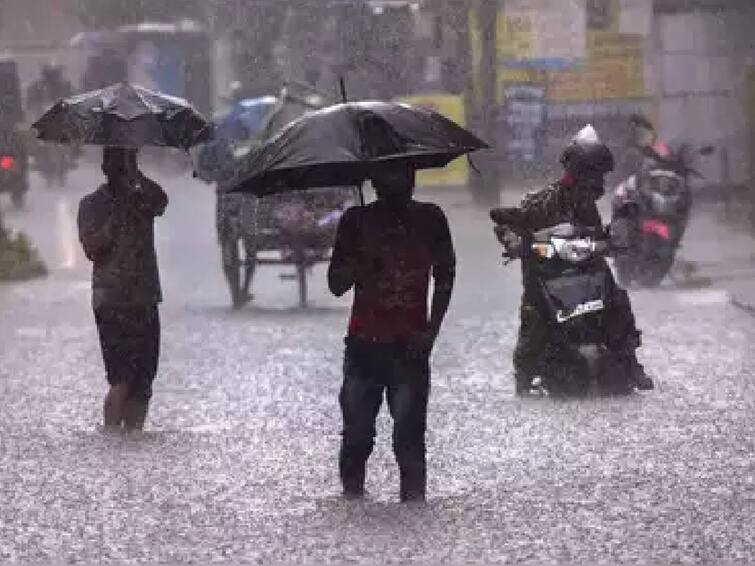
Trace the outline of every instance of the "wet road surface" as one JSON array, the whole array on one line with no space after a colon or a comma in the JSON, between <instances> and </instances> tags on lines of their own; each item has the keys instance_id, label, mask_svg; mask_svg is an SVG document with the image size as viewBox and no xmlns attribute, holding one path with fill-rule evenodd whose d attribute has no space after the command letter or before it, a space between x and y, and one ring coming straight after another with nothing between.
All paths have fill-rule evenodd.
<instances>
[{"instance_id":1,"label":"wet road surface","mask_svg":"<svg viewBox=\"0 0 755 566\"><path fill-rule=\"evenodd\" d=\"M230 312L214 235L214 196L210 188L182 178L164 183L172 200L168 212L158 221L157 238L165 297L161 364L146 432L125 436L104 434L97 429L105 383L89 301L89 267L76 246L73 217L80 191L57 193L35 186L26 212L7 212L7 224L28 229L54 271L47 279L0 288L0 562L304 562L654 562L715 563L751 561L755 555L754 356L755 318L729 305L725 283L687 289L668 284L655 291L631 292L644 343L639 356L659 383L657 391L618 399L561 400L513 397L510 359L516 331L519 287L518 265L502 268L485 212L473 209L464 193L443 192L435 197L449 215L460 258L457 292L433 359L433 385L429 417L429 499L426 505L397 504L398 477L390 449L390 421L385 411L380 415L377 447L368 467L368 498L360 503L340 499L336 468L340 420L337 403L343 333L349 303L328 296L321 267L312 276L312 307L307 313L296 309L296 285L279 279L280 268L264 268L256 285L256 302L241 312ZM707 215L692 220L685 258L702 257L708 266L737 263L736 250L724 253L716 244L722 229ZM96 177L82 171L69 184L88 190Z\"/></svg>"}]
</instances>

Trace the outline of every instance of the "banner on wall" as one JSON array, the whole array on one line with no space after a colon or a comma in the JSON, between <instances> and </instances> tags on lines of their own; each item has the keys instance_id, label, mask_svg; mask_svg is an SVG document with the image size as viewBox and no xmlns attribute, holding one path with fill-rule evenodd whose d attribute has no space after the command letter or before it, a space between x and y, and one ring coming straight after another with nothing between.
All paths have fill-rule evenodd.
<instances>
[{"instance_id":1,"label":"banner on wall","mask_svg":"<svg viewBox=\"0 0 755 566\"><path fill-rule=\"evenodd\" d=\"M429 94L425 95L417 95L399 98L399 102L428 108L448 118L461 126L466 128L466 122L463 97L459 95L445 94ZM447 186L466 185L468 181L469 169L466 157L461 157L449 163L444 169L433 169L420 171L417 175L417 184L421 186Z\"/></svg>"},{"instance_id":2,"label":"banner on wall","mask_svg":"<svg viewBox=\"0 0 755 566\"><path fill-rule=\"evenodd\" d=\"M598 57L589 59L577 69L547 73L548 100L555 102L643 98L646 94L644 76L644 61L641 53L634 53L621 56Z\"/></svg>"},{"instance_id":3,"label":"banner on wall","mask_svg":"<svg viewBox=\"0 0 755 566\"><path fill-rule=\"evenodd\" d=\"M648 10L652 19L652 6L648 0L577 0L583 9L579 17L584 32L578 42L582 45L582 58L560 66L550 63L546 60L532 59L536 64L519 67L514 59L543 55L547 52L537 52L534 41L526 34L534 34L536 25L533 13L537 3L522 2L507 2L501 18L499 37L502 42L512 39L507 49L500 48L502 59L498 77L499 87L499 102L506 102L503 93L508 86L523 83L545 85L547 101L554 103L563 103L636 99L646 97L645 84L644 39L641 32L646 31ZM570 28L553 24L556 29ZM636 32L628 35L624 30ZM563 45L568 45L568 40L563 40Z\"/></svg>"},{"instance_id":4,"label":"banner on wall","mask_svg":"<svg viewBox=\"0 0 755 566\"><path fill-rule=\"evenodd\" d=\"M584 58L586 51L586 9L585 0L507 0L499 14L497 26L498 58L508 66L526 66L536 68L561 68L570 66L576 61Z\"/></svg>"},{"instance_id":5,"label":"banner on wall","mask_svg":"<svg viewBox=\"0 0 755 566\"><path fill-rule=\"evenodd\" d=\"M515 161L535 161L541 159L544 141L546 117L545 88L541 85L525 83L521 84L508 84L503 91L504 102L498 115L497 132L497 145L505 149L507 159Z\"/></svg>"}]
</instances>

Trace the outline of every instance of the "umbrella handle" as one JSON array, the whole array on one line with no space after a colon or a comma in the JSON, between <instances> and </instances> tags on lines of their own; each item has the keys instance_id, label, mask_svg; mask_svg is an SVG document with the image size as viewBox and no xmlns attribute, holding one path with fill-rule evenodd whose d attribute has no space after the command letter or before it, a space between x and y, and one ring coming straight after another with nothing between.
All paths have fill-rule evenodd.
<instances>
[{"instance_id":1,"label":"umbrella handle","mask_svg":"<svg viewBox=\"0 0 755 566\"><path fill-rule=\"evenodd\" d=\"M360 200L360 206L365 206L365 200L363 187L363 183L359 183L358 189Z\"/></svg>"},{"instance_id":2,"label":"umbrella handle","mask_svg":"<svg viewBox=\"0 0 755 566\"><path fill-rule=\"evenodd\" d=\"M343 103L347 103L348 99L347 98L345 83L344 77L340 75L339 79L339 83L341 98Z\"/></svg>"}]
</instances>

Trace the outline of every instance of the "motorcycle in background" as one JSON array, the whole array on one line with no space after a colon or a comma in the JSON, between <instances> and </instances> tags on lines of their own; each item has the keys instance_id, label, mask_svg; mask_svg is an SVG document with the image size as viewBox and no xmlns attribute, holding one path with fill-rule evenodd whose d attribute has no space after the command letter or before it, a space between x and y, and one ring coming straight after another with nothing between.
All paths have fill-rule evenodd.
<instances>
[{"instance_id":1,"label":"motorcycle in background","mask_svg":"<svg viewBox=\"0 0 755 566\"><path fill-rule=\"evenodd\" d=\"M650 151L641 169L616 187L612 201L612 229L628 242L626 251L615 256L615 267L618 280L622 286L630 286L633 282L643 287L657 287L668 274L673 264L687 226L692 204L690 181L693 176L703 177L692 165L696 156L713 154L713 147L707 146L696 149L688 144L682 144L672 150L661 144Z\"/></svg>"}]
</instances>

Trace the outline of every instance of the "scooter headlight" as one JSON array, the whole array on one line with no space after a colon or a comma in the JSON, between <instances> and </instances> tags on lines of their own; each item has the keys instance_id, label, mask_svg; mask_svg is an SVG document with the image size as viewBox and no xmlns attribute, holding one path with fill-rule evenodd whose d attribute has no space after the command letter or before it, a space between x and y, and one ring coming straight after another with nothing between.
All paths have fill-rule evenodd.
<instances>
[{"instance_id":1,"label":"scooter headlight","mask_svg":"<svg viewBox=\"0 0 755 566\"><path fill-rule=\"evenodd\" d=\"M551 259L556 253L553 245L548 243L534 243L531 247L533 254L542 259Z\"/></svg>"},{"instance_id":2,"label":"scooter headlight","mask_svg":"<svg viewBox=\"0 0 755 566\"><path fill-rule=\"evenodd\" d=\"M552 245L556 254L562 259L574 263L578 263L591 258L594 254L596 250L595 242L590 239L585 238L581 239L566 239L552 238Z\"/></svg>"}]
</instances>

